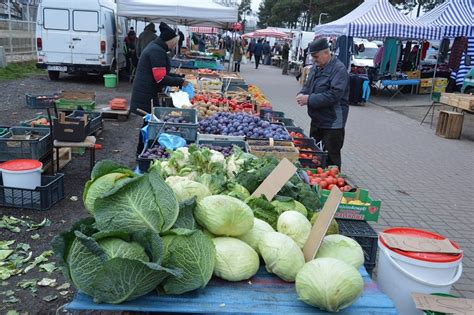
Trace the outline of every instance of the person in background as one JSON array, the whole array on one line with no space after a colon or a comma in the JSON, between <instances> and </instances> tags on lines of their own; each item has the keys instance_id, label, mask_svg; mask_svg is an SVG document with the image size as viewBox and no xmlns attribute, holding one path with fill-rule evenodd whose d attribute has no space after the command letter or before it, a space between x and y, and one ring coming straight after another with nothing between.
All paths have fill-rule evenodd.
<instances>
[{"instance_id":1,"label":"person in background","mask_svg":"<svg viewBox=\"0 0 474 315\"><path fill-rule=\"evenodd\" d=\"M179 37L178 44L178 55L181 55L181 49L182 49L185 38L185 37L182 31L180 29L178 32Z\"/></svg>"},{"instance_id":2,"label":"person in background","mask_svg":"<svg viewBox=\"0 0 474 315\"><path fill-rule=\"evenodd\" d=\"M251 39L251 40L248 46L247 51L249 59L250 63L251 62L253 54L254 54L254 51L256 43L255 39Z\"/></svg>"},{"instance_id":3,"label":"person in background","mask_svg":"<svg viewBox=\"0 0 474 315\"><path fill-rule=\"evenodd\" d=\"M328 165L336 165L341 169L341 150L343 146L345 134L345 125L347 120L349 109L348 103L349 95L349 75L345 66L337 57L331 55L327 39L323 38L313 41L310 45L309 51L314 60L314 64L303 88L296 98L298 105L303 106L307 106L308 113L311 119L310 136L318 142L321 141L328 152Z\"/></svg>"},{"instance_id":4,"label":"person in background","mask_svg":"<svg viewBox=\"0 0 474 315\"><path fill-rule=\"evenodd\" d=\"M263 48L262 39L258 39L258 40L254 48L255 66L256 64L255 69L258 69L262 55L263 55Z\"/></svg>"},{"instance_id":5,"label":"person in background","mask_svg":"<svg viewBox=\"0 0 474 315\"><path fill-rule=\"evenodd\" d=\"M132 63L135 68L137 66L138 62L137 52L136 51L137 39L135 31L131 28L127 35L127 36L124 41L124 53L126 60L126 70L128 74L132 74Z\"/></svg>"},{"instance_id":6,"label":"person in background","mask_svg":"<svg viewBox=\"0 0 474 315\"><path fill-rule=\"evenodd\" d=\"M282 69L283 67L282 74L284 75L288 75L289 57L290 46L289 46L288 42L285 41L285 42L282 49Z\"/></svg>"},{"instance_id":7,"label":"person in background","mask_svg":"<svg viewBox=\"0 0 474 315\"><path fill-rule=\"evenodd\" d=\"M240 72L240 66L242 59L243 54L244 52L241 39L239 38L235 41L233 53L234 68L233 72Z\"/></svg>"},{"instance_id":8,"label":"person in background","mask_svg":"<svg viewBox=\"0 0 474 315\"><path fill-rule=\"evenodd\" d=\"M199 43L199 39L197 35L195 34L197 33L193 33L192 36L192 44L194 45L198 45Z\"/></svg>"},{"instance_id":9,"label":"person in background","mask_svg":"<svg viewBox=\"0 0 474 315\"><path fill-rule=\"evenodd\" d=\"M137 47L137 57L140 58L141 54L150 42L151 42L157 38L156 32L155 25L154 23L149 23L144 29L144 31L139 35Z\"/></svg>"},{"instance_id":10,"label":"person in background","mask_svg":"<svg viewBox=\"0 0 474 315\"><path fill-rule=\"evenodd\" d=\"M266 65L270 65L271 63L271 47L269 41L266 41L263 45L263 53L264 57L263 64Z\"/></svg>"},{"instance_id":11,"label":"person in background","mask_svg":"<svg viewBox=\"0 0 474 315\"><path fill-rule=\"evenodd\" d=\"M206 51L206 47L205 36L206 35L202 34L199 40L199 50L200 52L204 52Z\"/></svg>"}]
</instances>

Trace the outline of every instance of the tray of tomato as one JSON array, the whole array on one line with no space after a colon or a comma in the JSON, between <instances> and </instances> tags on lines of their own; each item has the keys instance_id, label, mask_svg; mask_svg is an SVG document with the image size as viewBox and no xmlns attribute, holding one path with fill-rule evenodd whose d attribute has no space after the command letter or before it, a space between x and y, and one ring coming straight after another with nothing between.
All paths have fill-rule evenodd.
<instances>
[{"instance_id":1,"label":"tray of tomato","mask_svg":"<svg viewBox=\"0 0 474 315\"><path fill-rule=\"evenodd\" d=\"M338 186L341 191L350 191L354 188L349 184L347 183L347 179L340 173L338 167L331 167L327 169L323 169L322 167L319 167L315 169L306 169L305 172L308 177L310 186L317 186L322 190L326 189L331 190L334 186Z\"/></svg>"},{"instance_id":2,"label":"tray of tomato","mask_svg":"<svg viewBox=\"0 0 474 315\"><path fill-rule=\"evenodd\" d=\"M293 139L308 139L309 137L304 134L304 130L302 128L293 126L286 126L286 127L290 134Z\"/></svg>"}]
</instances>

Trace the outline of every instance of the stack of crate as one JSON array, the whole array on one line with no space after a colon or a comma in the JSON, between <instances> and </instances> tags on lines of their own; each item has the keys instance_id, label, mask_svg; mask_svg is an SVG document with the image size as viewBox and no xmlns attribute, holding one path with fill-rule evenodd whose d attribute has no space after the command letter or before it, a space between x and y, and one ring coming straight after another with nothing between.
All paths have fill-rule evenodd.
<instances>
[{"instance_id":1,"label":"stack of crate","mask_svg":"<svg viewBox=\"0 0 474 315\"><path fill-rule=\"evenodd\" d=\"M420 84L418 92L418 94L429 94L433 91L435 93L444 93L446 89L448 82L449 81L445 78L426 78L420 80Z\"/></svg>"}]
</instances>

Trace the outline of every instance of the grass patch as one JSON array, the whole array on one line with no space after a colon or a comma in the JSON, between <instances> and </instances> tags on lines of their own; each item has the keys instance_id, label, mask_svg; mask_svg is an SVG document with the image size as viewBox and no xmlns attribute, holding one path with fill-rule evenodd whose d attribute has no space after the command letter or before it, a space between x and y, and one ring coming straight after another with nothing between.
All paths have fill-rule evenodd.
<instances>
[{"instance_id":1,"label":"grass patch","mask_svg":"<svg viewBox=\"0 0 474 315\"><path fill-rule=\"evenodd\" d=\"M36 64L33 60L29 62L13 63L8 64L6 68L0 68L0 80L13 80L27 77L31 75L41 74L45 74L47 72L44 70L36 68Z\"/></svg>"}]
</instances>

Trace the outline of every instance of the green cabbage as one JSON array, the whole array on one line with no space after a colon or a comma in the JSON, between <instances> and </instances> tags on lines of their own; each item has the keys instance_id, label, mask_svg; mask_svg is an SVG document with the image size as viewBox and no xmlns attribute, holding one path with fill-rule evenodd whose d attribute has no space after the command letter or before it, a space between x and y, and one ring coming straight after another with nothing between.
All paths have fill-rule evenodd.
<instances>
[{"instance_id":1,"label":"green cabbage","mask_svg":"<svg viewBox=\"0 0 474 315\"><path fill-rule=\"evenodd\" d=\"M285 211L279 216L277 224L277 231L286 235L292 238L300 248L303 248L309 235L311 231L312 226L305 216L299 212L295 211Z\"/></svg>"},{"instance_id":2,"label":"green cabbage","mask_svg":"<svg viewBox=\"0 0 474 315\"><path fill-rule=\"evenodd\" d=\"M324 310L332 312L337 312L353 304L358 297L362 294L364 286L363 280L360 274L355 268L340 260L332 258L319 258L306 263L298 273L296 280L296 289L299 299L306 303Z\"/></svg>"},{"instance_id":3,"label":"green cabbage","mask_svg":"<svg viewBox=\"0 0 474 315\"><path fill-rule=\"evenodd\" d=\"M161 284L166 294L180 294L205 287L212 277L216 259L216 254L215 247L211 239L198 230L178 229L174 229L164 234L163 239L166 254L162 265L170 267L183 269L183 275L178 277L170 276Z\"/></svg>"},{"instance_id":4,"label":"green cabbage","mask_svg":"<svg viewBox=\"0 0 474 315\"><path fill-rule=\"evenodd\" d=\"M198 223L212 233L218 236L239 236L248 232L253 226L253 221L254 217L251 209L244 202L232 197L221 195L216 195L212 196L206 197L199 201L194 213L196 219Z\"/></svg>"},{"instance_id":5,"label":"green cabbage","mask_svg":"<svg viewBox=\"0 0 474 315\"><path fill-rule=\"evenodd\" d=\"M364 263L364 254L362 249L360 245L354 240L348 237L341 235L336 234L332 235L325 236L323 240L321 245L316 254L316 258L323 258L327 257L341 260L349 264L357 269Z\"/></svg>"},{"instance_id":6,"label":"green cabbage","mask_svg":"<svg viewBox=\"0 0 474 315\"><path fill-rule=\"evenodd\" d=\"M210 190L204 185L198 182L193 181L185 178L173 176L166 179L166 183L171 187L177 198L178 202L183 202L186 200L196 197L196 200L199 201L205 197L210 196L211 194Z\"/></svg>"},{"instance_id":7,"label":"green cabbage","mask_svg":"<svg viewBox=\"0 0 474 315\"><path fill-rule=\"evenodd\" d=\"M166 184L161 175L158 167L151 167L149 172L140 177L136 177L113 189L101 197L96 199L94 206L95 210L94 215L98 229L102 231L119 231L131 233L148 230L159 233L169 230L175 223L179 214L179 204L171 188Z\"/></svg>"},{"instance_id":8,"label":"green cabbage","mask_svg":"<svg viewBox=\"0 0 474 315\"><path fill-rule=\"evenodd\" d=\"M213 239L216 249L216 263L214 273L217 277L230 281L240 281L248 279L255 275L259 268L259 256L249 245L237 239L229 237L217 237Z\"/></svg>"},{"instance_id":9,"label":"green cabbage","mask_svg":"<svg viewBox=\"0 0 474 315\"><path fill-rule=\"evenodd\" d=\"M296 276L298 272L303 266L305 262L303 254L301 250L295 242L289 236L276 232L271 232L263 235L258 246L259 246L259 251L265 262L267 271L276 275L285 281L291 282L295 281Z\"/></svg>"},{"instance_id":10,"label":"green cabbage","mask_svg":"<svg viewBox=\"0 0 474 315\"><path fill-rule=\"evenodd\" d=\"M250 198L250 194L246 188L238 184L234 183L227 183L227 188L222 194L237 198L243 201L245 201L249 196Z\"/></svg>"},{"instance_id":11,"label":"green cabbage","mask_svg":"<svg viewBox=\"0 0 474 315\"><path fill-rule=\"evenodd\" d=\"M115 304L134 299L152 291L166 278L170 275L179 277L181 273L176 270L166 268L161 265L164 255L163 243L159 235L149 231L130 234L119 232L99 232L93 228L95 221L91 218L87 218L80 221L68 232L60 234L53 239L52 246L55 253L58 257L64 275L77 289L81 290L92 297L96 303L111 303Z\"/></svg>"},{"instance_id":12,"label":"green cabbage","mask_svg":"<svg viewBox=\"0 0 474 315\"><path fill-rule=\"evenodd\" d=\"M274 232L275 232L273 228L267 223L257 218L254 218L254 224L252 229L248 232L238 237L239 239L243 241L249 245L258 253L260 253L258 247L258 245L261 239L265 233Z\"/></svg>"},{"instance_id":13,"label":"green cabbage","mask_svg":"<svg viewBox=\"0 0 474 315\"><path fill-rule=\"evenodd\" d=\"M306 218L307 214L307 210L305 206L301 203L297 201L290 198L287 198L290 200L284 201L274 200L271 202L274 207L280 212L278 213L282 213L286 211L295 211L299 212L305 216Z\"/></svg>"},{"instance_id":14,"label":"green cabbage","mask_svg":"<svg viewBox=\"0 0 474 315\"><path fill-rule=\"evenodd\" d=\"M339 226L336 220L334 219L332 219L332 220L328 229L328 230L325 235L339 234ZM317 220L318 216L319 216L320 212L315 212L317 213L314 213L310 221L311 225L314 225Z\"/></svg>"}]
</instances>

